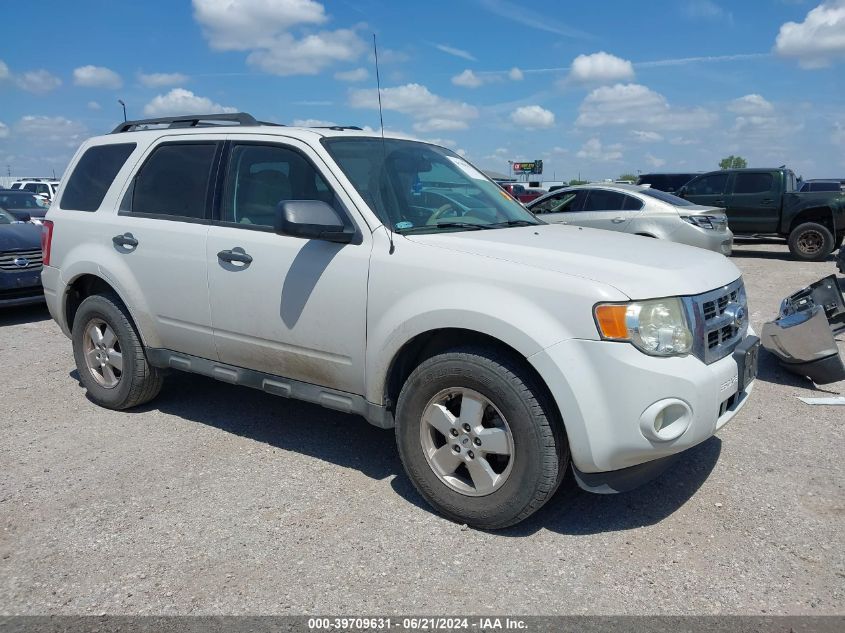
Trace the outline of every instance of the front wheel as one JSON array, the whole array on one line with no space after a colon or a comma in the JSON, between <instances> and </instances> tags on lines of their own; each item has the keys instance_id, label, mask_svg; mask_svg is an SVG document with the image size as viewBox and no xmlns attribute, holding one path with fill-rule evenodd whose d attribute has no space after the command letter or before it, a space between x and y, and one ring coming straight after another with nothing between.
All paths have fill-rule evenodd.
<instances>
[{"instance_id":1,"label":"front wheel","mask_svg":"<svg viewBox=\"0 0 845 633\"><path fill-rule=\"evenodd\" d=\"M793 229L788 238L788 244L791 254L797 259L804 261L820 261L826 258L834 249L834 238L831 232L826 226L813 222L806 222Z\"/></svg>"},{"instance_id":2,"label":"front wheel","mask_svg":"<svg viewBox=\"0 0 845 633\"><path fill-rule=\"evenodd\" d=\"M462 348L429 358L417 367L405 383L398 399L396 422L397 443L404 468L418 491L435 509L450 519L482 529L497 529L518 523L540 508L556 491L570 458L563 427L530 373L508 356L476 348Z\"/></svg>"}]
</instances>

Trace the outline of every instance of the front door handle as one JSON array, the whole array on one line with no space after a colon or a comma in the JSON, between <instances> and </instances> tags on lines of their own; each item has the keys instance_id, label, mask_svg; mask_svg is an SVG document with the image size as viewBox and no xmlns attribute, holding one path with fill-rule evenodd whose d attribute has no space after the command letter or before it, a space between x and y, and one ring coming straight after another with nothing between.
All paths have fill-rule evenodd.
<instances>
[{"instance_id":1,"label":"front door handle","mask_svg":"<svg viewBox=\"0 0 845 633\"><path fill-rule=\"evenodd\" d=\"M217 253L217 257L222 261L231 263L234 262L238 262L246 265L250 264L253 260L252 256L243 251L243 249L236 247L235 249L229 250L223 250Z\"/></svg>"},{"instance_id":2,"label":"front door handle","mask_svg":"<svg viewBox=\"0 0 845 633\"><path fill-rule=\"evenodd\" d=\"M625 221L625 218L621 217L618 217L614 218L610 221L617 224L622 223Z\"/></svg>"},{"instance_id":3,"label":"front door handle","mask_svg":"<svg viewBox=\"0 0 845 633\"><path fill-rule=\"evenodd\" d=\"M762 205L763 204L770 204L774 202L774 200L772 199L765 199L761 200Z\"/></svg>"},{"instance_id":4,"label":"front door handle","mask_svg":"<svg viewBox=\"0 0 845 633\"><path fill-rule=\"evenodd\" d=\"M133 249L138 246L139 242L132 234L127 232L127 233L121 235L117 235L112 238L113 243L117 246L119 246Z\"/></svg>"}]
</instances>

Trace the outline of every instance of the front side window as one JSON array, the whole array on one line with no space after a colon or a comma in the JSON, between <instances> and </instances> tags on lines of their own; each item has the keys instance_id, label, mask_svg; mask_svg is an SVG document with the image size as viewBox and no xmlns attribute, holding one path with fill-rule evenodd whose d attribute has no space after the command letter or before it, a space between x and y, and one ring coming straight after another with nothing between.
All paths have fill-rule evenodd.
<instances>
[{"instance_id":1,"label":"front side window","mask_svg":"<svg viewBox=\"0 0 845 633\"><path fill-rule=\"evenodd\" d=\"M206 219L208 188L212 165L217 147L215 143L208 143L182 143L164 144L157 147L141 168L134 180L131 190L131 204L123 204L121 208L137 214L147 214L192 219Z\"/></svg>"},{"instance_id":2,"label":"front side window","mask_svg":"<svg viewBox=\"0 0 845 633\"><path fill-rule=\"evenodd\" d=\"M382 222L401 233L420 233L485 229L540 223L529 211L495 183L459 156L444 148L414 141L392 139L336 137L322 140L324 145L361 196Z\"/></svg>"},{"instance_id":3,"label":"front side window","mask_svg":"<svg viewBox=\"0 0 845 633\"><path fill-rule=\"evenodd\" d=\"M724 193L728 178L728 173L720 173L716 174L708 175L690 181L686 186L686 192L690 195L718 195Z\"/></svg>"},{"instance_id":4,"label":"front side window","mask_svg":"<svg viewBox=\"0 0 845 633\"><path fill-rule=\"evenodd\" d=\"M221 209L221 221L230 223L273 227L275 223L275 211L279 202L290 200L322 200L340 211L340 207L332 190L312 164L298 152L281 146L244 144L234 146L229 161Z\"/></svg>"},{"instance_id":5,"label":"front side window","mask_svg":"<svg viewBox=\"0 0 845 633\"><path fill-rule=\"evenodd\" d=\"M746 194L765 193L771 191L774 180L772 173L737 173L734 185L734 194Z\"/></svg>"},{"instance_id":6,"label":"front side window","mask_svg":"<svg viewBox=\"0 0 845 633\"><path fill-rule=\"evenodd\" d=\"M66 183L60 206L64 209L86 211L97 211L114 179L136 146L136 143L119 143L91 147L83 154Z\"/></svg>"}]
</instances>

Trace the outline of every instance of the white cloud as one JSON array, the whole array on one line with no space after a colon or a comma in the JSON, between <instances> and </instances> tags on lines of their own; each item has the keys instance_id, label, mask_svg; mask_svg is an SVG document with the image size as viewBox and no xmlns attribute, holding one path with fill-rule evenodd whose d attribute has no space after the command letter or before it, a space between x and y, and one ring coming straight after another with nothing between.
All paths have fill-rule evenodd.
<instances>
[{"instance_id":1,"label":"white cloud","mask_svg":"<svg viewBox=\"0 0 845 633\"><path fill-rule=\"evenodd\" d=\"M773 112L774 106L762 96L758 94L749 94L732 101L726 108L730 111L742 115L763 115Z\"/></svg>"},{"instance_id":2,"label":"white cloud","mask_svg":"<svg viewBox=\"0 0 845 633\"><path fill-rule=\"evenodd\" d=\"M349 82L357 82L366 80L369 76L369 72L366 68L360 67L352 70L339 72L335 73L334 77L339 80Z\"/></svg>"},{"instance_id":3,"label":"white cloud","mask_svg":"<svg viewBox=\"0 0 845 633\"><path fill-rule=\"evenodd\" d=\"M669 142L671 145L682 146L686 146L700 144L700 141L696 139L691 139L678 136L670 139Z\"/></svg>"},{"instance_id":4,"label":"white cloud","mask_svg":"<svg viewBox=\"0 0 845 633\"><path fill-rule=\"evenodd\" d=\"M138 79L144 86L154 88L173 86L183 84L190 79L187 75L180 73L138 73Z\"/></svg>"},{"instance_id":5,"label":"white cloud","mask_svg":"<svg viewBox=\"0 0 845 633\"><path fill-rule=\"evenodd\" d=\"M291 28L323 24L329 19L322 4L313 0L193 0L194 16L213 49L223 51L233 50L248 51L247 63L265 72L283 76L317 74L334 63L354 60L367 50L367 45L358 35L355 29L342 29L309 33L299 38L289 32Z\"/></svg>"},{"instance_id":6,"label":"white cloud","mask_svg":"<svg viewBox=\"0 0 845 633\"><path fill-rule=\"evenodd\" d=\"M661 158L656 157L649 153L645 153L644 157L649 166L653 168L659 168L666 164L666 160Z\"/></svg>"},{"instance_id":7,"label":"white cloud","mask_svg":"<svg viewBox=\"0 0 845 633\"><path fill-rule=\"evenodd\" d=\"M689 19L719 19L724 18L733 23L733 15L711 0L686 0L683 5L683 12Z\"/></svg>"},{"instance_id":8,"label":"white cloud","mask_svg":"<svg viewBox=\"0 0 845 633\"><path fill-rule=\"evenodd\" d=\"M294 119L292 125L296 127L332 127L338 125L331 121L309 118L307 119Z\"/></svg>"},{"instance_id":9,"label":"white cloud","mask_svg":"<svg viewBox=\"0 0 845 633\"><path fill-rule=\"evenodd\" d=\"M10 78L11 75L8 67L6 63L0 60L0 80L4 80Z\"/></svg>"},{"instance_id":10,"label":"white cloud","mask_svg":"<svg viewBox=\"0 0 845 633\"><path fill-rule=\"evenodd\" d=\"M552 18L549 11L540 16L527 9L524 4L519 4L505 0L479 0L480 5L485 9L507 20L508 24L520 24L530 28L566 37L586 39L592 39L591 35Z\"/></svg>"},{"instance_id":11,"label":"white cloud","mask_svg":"<svg viewBox=\"0 0 845 633\"><path fill-rule=\"evenodd\" d=\"M656 132L650 131L636 130L632 130L631 134L636 140L640 142L647 143L659 142L663 141L663 136Z\"/></svg>"},{"instance_id":12,"label":"white cloud","mask_svg":"<svg viewBox=\"0 0 845 633\"><path fill-rule=\"evenodd\" d=\"M7 138L9 135L9 128L5 123L1 122L0 123L0 138Z\"/></svg>"},{"instance_id":13,"label":"white cloud","mask_svg":"<svg viewBox=\"0 0 845 633\"><path fill-rule=\"evenodd\" d=\"M121 76L109 68L91 65L81 66L73 70L74 84L78 86L112 89L119 89L123 84Z\"/></svg>"},{"instance_id":14,"label":"white cloud","mask_svg":"<svg viewBox=\"0 0 845 633\"><path fill-rule=\"evenodd\" d=\"M576 124L581 127L597 127L610 125L631 126L636 125L661 130L683 130L709 127L716 121L715 115L702 107L682 108L670 106L664 96L640 84L616 84L597 88L587 95L580 106Z\"/></svg>"},{"instance_id":15,"label":"white cloud","mask_svg":"<svg viewBox=\"0 0 845 633\"><path fill-rule=\"evenodd\" d=\"M156 95L144 108L144 115L151 117L157 117L187 114L205 114L237 112L237 108L225 106L213 102L208 98L199 96L190 91L180 88L176 88L164 95Z\"/></svg>"},{"instance_id":16,"label":"white cloud","mask_svg":"<svg viewBox=\"0 0 845 633\"><path fill-rule=\"evenodd\" d=\"M96 101L92 101L87 102L87 107L88 109L97 111L102 109L102 106Z\"/></svg>"},{"instance_id":17,"label":"white cloud","mask_svg":"<svg viewBox=\"0 0 845 633\"><path fill-rule=\"evenodd\" d=\"M524 75L522 71L517 67L513 67L508 73L508 78L514 81L520 81L524 79Z\"/></svg>"},{"instance_id":18,"label":"white cloud","mask_svg":"<svg viewBox=\"0 0 845 633\"><path fill-rule=\"evenodd\" d=\"M781 26L776 39L774 51L783 56L796 58L800 66L807 69L826 67L838 59L845 58L845 0L828 0L810 11L802 23L788 22Z\"/></svg>"},{"instance_id":19,"label":"white cloud","mask_svg":"<svg viewBox=\"0 0 845 633\"><path fill-rule=\"evenodd\" d=\"M469 121L478 117L478 109L464 102L449 100L430 92L427 87L413 82L400 86L382 89L382 105L384 110L393 110L411 116L415 121L413 128L418 132L466 129ZM378 95L376 89L355 89L349 93L349 103L353 108L378 109Z\"/></svg>"},{"instance_id":20,"label":"white cloud","mask_svg":"<svg viewBox=\"0 0 845 633\"><path fill-rule=\"evenodd\" d=\"M31 143L42 146L56 146L75 149L88 135L87 129L82 123L58 116L59 117L35 116L29 115L21 118L15 125L15 134L25 138Z\"/></svg>"},{"instance_id":21,"label":"white cloud","mask_svg":"<svg viewBox=\"0 0 845 633\"><path fill-rule=\"evenodd\" d=\"M553 126L555 122L555 115L550 111L545 109L538 105L531 105L529 106L523 106L516 109L510 114L511 121L517 125L530 129L535 129L548 128Z\"/></svg>"},{"instance_id":22,"label":"white cloud","mask_svg":"<svg viewBox=\"0 0 845 633\"><path fill-rule=\"evenodd\" d=\"M622 158L621 145L616 144L605 147L598 138L594 137L586 141L576 155L579 158L603 162L615 161Z\"/></svg>"},{"instance_id":23,"label":"white cloud","mask_svg":"<svg viewBox=\"0 0 845 633\"><path fill-rule=\"evenodd\" d=\"M482 79L476 75L472 70L467 69L457 75L452 77L451 81L453 85L470 88L475 88L479 87L484 83Z\"/></svg>"},{"instance_id":24,"label":"white cloud","mask_svg":"<svg viewBox=\"0 0 845 633\"><path fill-rule=\"evenodd\" d=\"M36 94L46 94L58 88L62 83L61 79L54 75L43 69L29 71L15 77L16 84L23 90Z\"/></svg>"},{"instance_id":25,"label":"white cloud","mask_svg":"<svg viewBox=\"0 0 845 633\"><path fill-rule=\"evenodd\" d=\"M467 51L462 49L442 44L434 44L434 47L443 52L453 56L462 58L471 61L477 61L476 57Z\"/></svg>"},{"instance_id":26,"label":"white cloud","mask_svg":"<svg viewBox=\"0 0 845 633\"><path fill-rule=\"evenodd\" d=\"M579 55L573 60L569 76L571 80L582 83L593 82L607 83L616 81L633 79L635 73L631 62L608 53L601 51L590 55Z\"/></svg>"},{"instance_id":27,"label":"white cloud","mask_svg":"<svg viewBox=\"0 0 845 633\"><path fill-rule=\"evenodd\" d=\"M834 127L834 132L831 137L831 141L836 145L841 145L845 146L845 124L839 122L835 122Z\"/></svg>"}]
</instances>

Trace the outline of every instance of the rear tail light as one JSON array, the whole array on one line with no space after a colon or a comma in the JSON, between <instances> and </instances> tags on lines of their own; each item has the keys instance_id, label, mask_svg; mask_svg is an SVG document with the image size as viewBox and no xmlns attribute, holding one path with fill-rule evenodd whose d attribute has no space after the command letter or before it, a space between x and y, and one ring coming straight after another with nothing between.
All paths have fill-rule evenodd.
<instances>
[{"instance_id":1,"label":"rear tail light","mask_svg":"<svg viewBox=\"0 0 845 633\"><path fill-rule=\"evenodd\" d=\"M43 220L42 224L41 243L42 257L43 265L48 266L50 265L51 244L53 232L53 221L49 220Z\"/></svg>"}]
</instances>

